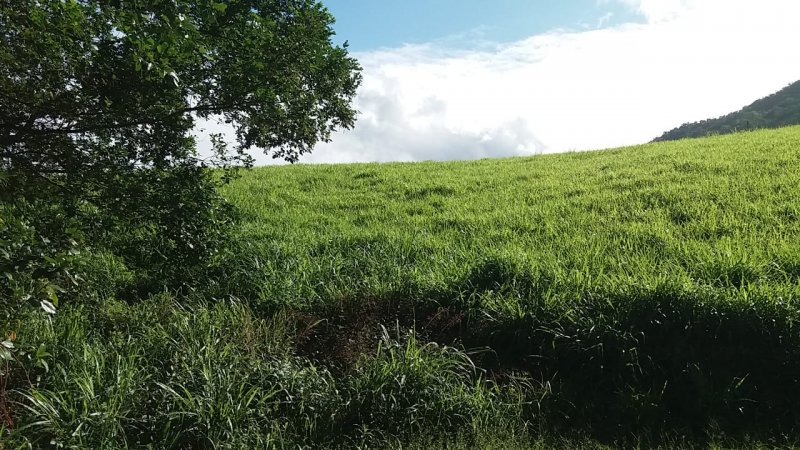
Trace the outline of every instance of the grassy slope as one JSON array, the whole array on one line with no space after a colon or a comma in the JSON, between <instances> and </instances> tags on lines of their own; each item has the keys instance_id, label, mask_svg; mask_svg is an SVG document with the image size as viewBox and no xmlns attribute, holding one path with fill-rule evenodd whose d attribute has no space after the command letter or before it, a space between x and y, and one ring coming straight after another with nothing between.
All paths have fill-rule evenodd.
<instances>
[{"instance_id":1,"label":"grassy slope","mask_svg":"<svg viewBox=\"0 0 800 450\"><path fill-rule=\"evenodd\" d=\"M593 293L619 295L628 292L648 292L663 286L736 300L763 294L774 300L792 301L800 295L800 169L800 127L605 151L470 162L277 167L256 169L229 187L224 194L246 213L245 238L258 248L257 256L240 262L263 275L263 284L255 287L266 301L305 306L351 298L388 298L450 302L461 299L481 300L480 307L524 310L533 303L573 302Z\"/></svg>"},{"instance_id":2,"label":"grassy slope","mask_svg":"<svg viewBox=\"0 0 800 450\"><path fill-rule=\"evenodd\" d=\"M468 348L489 348L478 363L492 375L523 372L556 394L539 406L545 417L568 427L587 426L595 436L611 436L664 427L694 434L717 428L731 432L796 432L800 414L791 399L800 396L800 328L800 244L800 128L796 127L595 152L467 162L260 168L230 186L225 194L247 214L242 237L252 246L241 254L229 285L266 305L287 305L331 317L341 305L389 302L414 305L418 328L430 325L429 338L448 344L456 340ZM374 318L358 312L339 321L333 333ZM351 340L320 340L333 351Z\"/></svg>"}]
</instances>

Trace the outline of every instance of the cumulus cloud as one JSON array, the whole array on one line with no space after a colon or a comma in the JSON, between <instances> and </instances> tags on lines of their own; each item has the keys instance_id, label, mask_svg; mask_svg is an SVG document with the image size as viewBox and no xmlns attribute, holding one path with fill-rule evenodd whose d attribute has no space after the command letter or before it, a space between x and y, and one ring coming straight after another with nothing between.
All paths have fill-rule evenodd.
<instances>
[{"instance_id":1,"label":"cumulus cloud","mask_svg":"<svg viewBox=\"0 0 800 450\"><path fill-rule=\"evenodd\" d=\"M681 123L722 115L800 79L800 60L798 56L800 1L791 0L597 0L622 3L640 13L643 22L591 30L557 30L512 43L485 46L469 52L439 42L356 54L364 68L364 82L355 104L361 114L354 130L336 134L332 143L321 144L303 162L393 161L467 159L574 150L596 149L646 142Z\"/></svg>"},{"instance_id":2,"label":"cumulus cloud","mask_svg":"<svg viewBox=\"0 0 800 450\"><path fill-rule=\"evenodd\" d=\"M432 160L475 159L491 157L528 155L543 150L543 145L530 130L530 125L522 117L513 117L504 121L470 129L450 126L446 119L455 113L449 108L460 107L452 102L452 95L437 88L430 90L424 78L415 73L408 74L422 84L421 89L409 89L409 80L402 75L403 68L385 67L385 72L376 71L367 78L358 98L356 105L361 112L356 128L349 132L340 133L332 143L322 145L311 155L304 158L304 162L409 161ZM420 69L436 78L436 68Z\"/></svg>"}]
</instances>

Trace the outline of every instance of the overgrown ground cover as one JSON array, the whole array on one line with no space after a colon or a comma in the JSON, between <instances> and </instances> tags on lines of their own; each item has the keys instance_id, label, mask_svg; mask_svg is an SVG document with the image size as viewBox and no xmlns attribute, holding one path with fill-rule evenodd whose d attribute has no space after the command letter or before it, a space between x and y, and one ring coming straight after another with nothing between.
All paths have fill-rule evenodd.
<instances>
[{"instance_id":1,"label":"overgrown ground cover","mask_svg":"<svg viewBox=\"0 0 800 450\"><path fill-rule=\"evenodd\" d=\"M53 318L34 310L4 324L18 354L4 366L0 418L0 447L57 446L84 448L341 447L492 448L632 446L703 447L791 446L800 437L800 328L800 127L593 152L470 162L271 167L247 172L222 192L239 210L241 224L229 249L218 257L207 286L194 292L166 292L143 299L128 298L130 276L121 262L95 257L93 271L104 273L108 284L61 306Z\"/></svg>"}]
</instances>

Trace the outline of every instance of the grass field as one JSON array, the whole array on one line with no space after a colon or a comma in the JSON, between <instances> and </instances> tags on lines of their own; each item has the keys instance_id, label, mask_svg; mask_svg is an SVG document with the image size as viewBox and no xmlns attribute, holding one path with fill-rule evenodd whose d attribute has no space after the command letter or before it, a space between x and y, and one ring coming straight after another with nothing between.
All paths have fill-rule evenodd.
<instances>
[{"instance_id":1,"label":"grass field","mask_svg":"<svg viewBox=\"0 0 800 450\"><path fill-rule=\"evenodd\" d=\"M591 296L636 297L666 290L735 302L764 298L781 303L797 298L800 275L800 128L785 129L596 152L468 162L396 164L369 164L262 168L254 170L227 188L225 194L246 216L241 237L256 249L242 263L264 283L254 287L264 302L307 308L347 299L383 299L464 304L505 315L523 314L544 305L569 305Z\"/></svg>"},{"instance_id":2,"label":"grass field","mask_svg":"<svg viewBox=\"0 0 800 450\"><path fill-rule=\"evenodd\" d=\"M299 447L442 448L597 448L601 446L735 448L790 446L800 441L800 194L800 127L600 151L468 162L271 167L246 172L222 192L241 212L236 242L217 262L215 284L201 294L166 292L130 305L107 295L102 301L63 306L52 320L35 311L15 324L20 349L30 340L44 349L24 371L10 372L10 386L21 386L0 400L0 406L22 405L0 424L0 449L48 445L81 448L295 448Z\"/></svg>"},{"instance_id":3,"label":"grass field","mask_svg":"<svg viewBox=\"0 0 800 450\"><path fill-rule=\"evenodd\" d=\"M597 400L575 406L570 415L613 424L673 421L681 427L702 429L721 419L732 429L767 415L793 428L798 416L786 396L800 394L796 379L800 283L800 127L595 152L467 162L276 167L257 169L231 185L224 193L245 215L242 237L249 247L238 261L245 279L232 278L230 290L243 289L266 306L290 306L304 311L348 310L331 334L368 321L403 320L387 310L414 307L411 321L433 339L492 349L480 358L485 367L497 370L522 370L570 392L567 397ZM352 303L381 305L375 311L349 307ZM332 348L347 345L336 340L320 339Z\"/></svg>"}]
</instances>

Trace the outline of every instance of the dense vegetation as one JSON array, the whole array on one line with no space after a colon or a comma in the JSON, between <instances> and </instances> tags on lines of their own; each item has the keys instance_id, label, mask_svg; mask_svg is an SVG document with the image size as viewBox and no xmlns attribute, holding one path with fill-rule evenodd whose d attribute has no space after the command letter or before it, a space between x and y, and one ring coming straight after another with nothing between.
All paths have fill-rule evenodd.
<instances>
[{"instance_id":1,"label":"dense vegetation","mask_svg":"<svg viewBox=\"0 0 800 450\"><path fill-rule=\"evenodd\" d=\"M699 137L765 128L774 128L800 124L800 80L784 88L737 111L718 118L704 120L699 122L687 123L667 132L654 141L665 141L691 137Z\"/></svg>"},{"instance_id":2,"label":"dense vegetation","mask_svg":"<svg viewBox=\"0 0 800 450\"><path fill-rule=\"evenodd\" d=\"M222 250L207 265L208 278L195 288L144 294L132 289L138 274L122 260L101 252L64 253L64 264L80 268L79 287L54 315L24 307L2 321L4 360L0 376L0 446L208 448L398 446L515 448L613 445L720 446L789 445L798 441L800 375L800 246L800 173L793 167L800 156L800 127L596 152L468 162L255 168L220 191L237 208L240 221ZM26 234L25 227L3 215L3 236Z\"/></svg>"},{"instance_id":3,"label":"dense vegetation","mask_svg":"<svg viewBox=\"0 0 800 450\"><path fill-rule=\"evenodd\" d=\"M246 151L256 146L291 162L356 119L350 103L360 82L359 64L332 41L331 14L313 0L117 0L20 0L0 5L0 448L60 448L539 447L657 444L668 446L790 444L798 439L800 374L798 205L800 128L591 153L477 162L264 168L235 179L234 167L251 163ZM236 128L234 149L214 135L212 159L198 157L193 132L197 120L220 118Z\"/></svg>"},{"instance_id":4,"label":"dense vegetation","mask_svg":"<svg viewBox=\"0 0 800 450\"><path fill-rule=\"evenodd\" d=\"M119 260L135 273L131 295L181 287L191 288L195 280L206 280L207 263L220 252L232 222L231 210L215 191L235 167L251 163L248 148L264 148L274 156L293 161L338 129L352 126L356 115L350 104L360 80L360 68L347 49L333 44L332 16L319 2L308 0L177 1L18 0L0 3L0 180L0 208L10 219L0 224L4 248L0 294L14 304L33 299L52 311L59 291L71 292L77 285L72 260L77 252L90 250ZM236 130L236 141L232 149L217 135L211 135L212 154L202 158L196 151L195 126L201 119L222 119ZM223 176L214 176L208 167L225 168Z\"/></svg>"}]
</instances>

